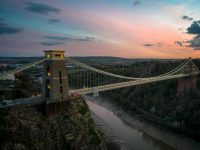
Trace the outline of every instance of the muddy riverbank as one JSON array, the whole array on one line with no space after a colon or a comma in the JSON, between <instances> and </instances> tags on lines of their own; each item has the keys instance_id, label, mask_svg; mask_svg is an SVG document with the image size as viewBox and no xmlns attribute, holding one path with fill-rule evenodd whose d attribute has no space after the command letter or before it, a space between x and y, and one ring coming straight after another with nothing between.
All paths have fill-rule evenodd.
<instances>
[{"instance_id":1,"label":"muddy riverbank","mask_svg":"<svg viewBox=\"0 0 200 150\"><path fill-rule=\"evenodd\" d=\"M122 128L117 134L122 141L123 142L127 145L128 143L128 148L131 149L145 149L145 147L149 149L168 150L175 150L173 149L182 150L199 150L200 148L200 143L197 142L189 138L172 132L164 128L160 127L148 122L140 120L131 116L125 112L116 105L108 101L101 97L97 97L87 96L84 98L88 99L90 104L87 104L93 109L92 111L109 125L111 128L115 128L114 132L116 132L117 128ZM110 117L114 117L108 115L112 113L118 117L123 123L123 125L119 126L116 125L113 127L112 123L114 123L111 121L117 121L115 120L111 120L114 118L108 118L108 116ZM123 133L127 131L127 135ZM106 117L109 120L105 120ZM134 133L130 134L130 133L134 131ZM138 141L135 144L134 141ZM117 123L120 124L119 120ZM133 147L135 148L130 148Z\"/></svg>"}]
</instances>

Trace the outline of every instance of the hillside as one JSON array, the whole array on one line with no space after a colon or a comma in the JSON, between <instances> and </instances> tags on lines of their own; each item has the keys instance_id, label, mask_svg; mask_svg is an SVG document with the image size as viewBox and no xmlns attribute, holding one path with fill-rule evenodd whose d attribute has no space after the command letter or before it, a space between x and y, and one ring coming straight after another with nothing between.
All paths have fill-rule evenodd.
<instances>
[{"instance_id":1,"label":"hillside","mask_svg":"<svg viewBox=\"0 0 200 150\"><path fill-rule=\"evenodd\" d=\"M66 110L63 114L54 118L48 118L37 112L37 110L31 107L17 108L6 110L1 110L0 115L0 149L26 150L60 150L64 149L85 150L107 150L101 132L97 130L96 126L91 118L89 110L87 105L82 97L78 96L69 100L68 108Z\"/></svg>"}]
</instances>

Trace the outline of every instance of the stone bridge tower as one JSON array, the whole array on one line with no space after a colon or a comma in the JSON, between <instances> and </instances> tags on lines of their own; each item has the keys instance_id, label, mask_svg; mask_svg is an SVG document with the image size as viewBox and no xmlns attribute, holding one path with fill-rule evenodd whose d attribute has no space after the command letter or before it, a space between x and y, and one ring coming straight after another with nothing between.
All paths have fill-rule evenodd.
<instances>
[{"instance_id":1,"label":"stone bridge tower","mask_svg":"<svg viewBox=\"0 0 200 150\"><path fill-rule=\"evenodd\" d=\"M188 76L190 77L179 78L178 80L177 95L178 96L179 96L185 93L186 91L187 93L195 91L197 88L197 76Z\"/></svg>"},{"instance_id":2,"label":"stone bridge tower","mask_svg":"<svg viewBox=\"0 0 200 150\"><path fill-rule=\"evenodd\" d=\"M67 75L66 62L64 58L64 52L66 51L56 50L46 50L48 51L44 51L46 59L48 59L44 62L43 81L43 97L50 100L62 100L67 98L68 96L69 91L68 88L68 80Z\"/></svg>"},{"instance_id":3,"label":"stone bridge tower","mask_svg":"<svg viewBox=\"0 0 200 150\"><path fill-rule=\"evenodd\" d=\"M183 78L179 78L178 81L177 92L177 96L179 96L185 93L186 92L192 92L196 90L197 88L197 80L196 69L190 57L189 59L190 61L185 68L183 73L186 74L190 75L188 76Z\"/></svg>"}]
</instances>

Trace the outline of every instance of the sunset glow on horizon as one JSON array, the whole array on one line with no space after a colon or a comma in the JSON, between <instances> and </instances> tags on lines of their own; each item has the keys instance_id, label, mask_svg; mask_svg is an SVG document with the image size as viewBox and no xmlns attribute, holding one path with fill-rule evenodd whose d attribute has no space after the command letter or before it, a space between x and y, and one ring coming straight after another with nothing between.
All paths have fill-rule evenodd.
<instances>
[{"instance_id":1,"label":"sunset glow on horizon","mask_svg":"<svg viewBox=\"0 0 200 150\"><path fill-rule=\"evenodd\" d=\"M66 50L66 55L71 56L109 56L133 58L184 58L188 57L199 58L200 54L200 1L196 0L135 0L61 0L57 1L53 0L9 0L0 2L0 41L1 45L0 50L0 56L43 56L43 50L50 49L61 49Z\"/></svg>"}]
</instances>

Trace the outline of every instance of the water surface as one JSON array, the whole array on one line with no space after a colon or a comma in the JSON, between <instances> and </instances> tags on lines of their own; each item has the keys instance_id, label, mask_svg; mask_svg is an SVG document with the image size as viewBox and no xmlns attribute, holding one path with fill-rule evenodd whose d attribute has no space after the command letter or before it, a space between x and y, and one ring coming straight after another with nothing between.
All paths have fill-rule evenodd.
<instances>
[{"instance_id":1,"label":"water surface","mask_svg":"<svg viewBox=\"0 0 200 150\"><path fill-rule=\"evenodd\" d=\"M93 102L94 101L87 101L87 103L91 111L93 112L105 122L107 126L109 126L115 134L118 137L123 141L128 149L133 150L175 150L163 142L162 142L153 138L154 137L149 136L141 131L135 128L130 126L124 122L116 115L110 110Z\"/></svg>"}]
</instances>

